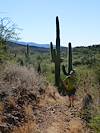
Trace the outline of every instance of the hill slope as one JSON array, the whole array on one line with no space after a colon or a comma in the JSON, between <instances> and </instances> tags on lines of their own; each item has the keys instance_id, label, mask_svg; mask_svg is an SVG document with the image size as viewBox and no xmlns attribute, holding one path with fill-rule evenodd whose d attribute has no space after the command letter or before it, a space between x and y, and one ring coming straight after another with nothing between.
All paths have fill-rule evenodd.
<instances>
[{"instance_id":1,"label":"hill slope","mask_svg":"<svg viewBox=\"0 0 100 133\"><path fill-rule=\"evenodd\" d=\"M38 133L36 132L43 133L87 133L89 132L85 124L81 119L79 116L79 114L81 107L81 100L77 99L76 104L75 102L75 107L71 108L68 108L68 101L67 97L63 97L59 95L55 87L54 87L50 85L40 76L33 70L35 69L29 69L25 67L22 67L14 65L8 65L6 64L5 70L3 65L1 68L0 75L0 131L2 132L17 133Z\"/></svg>"}]
</instances>

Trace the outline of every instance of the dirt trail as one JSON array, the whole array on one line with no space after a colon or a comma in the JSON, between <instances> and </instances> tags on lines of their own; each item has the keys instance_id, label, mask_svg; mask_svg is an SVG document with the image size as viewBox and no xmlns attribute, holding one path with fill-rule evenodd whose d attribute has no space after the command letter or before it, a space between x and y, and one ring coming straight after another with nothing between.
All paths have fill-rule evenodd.
<instances>
[{"instance_id":1,"label":"dirt trail","mask_svg":"<svg viewBox=\"0 0 100 133\"><path fill-rule=\"evenodd\" d=\"M36 119L38 125L38 129L39 133L88 133L84 123L83 122L79 117L79 112L80 102L76 101L75 106L76 107L68 108L68 104L66 104L66 100L67 98L65 97L63 98L59 96L59 100L55 101L53 98L50 102L51 98L47 100L49 101L48 103L43 105L43 102L41 107L35 115L37 120Z\"/></svg>"}]
</instances>

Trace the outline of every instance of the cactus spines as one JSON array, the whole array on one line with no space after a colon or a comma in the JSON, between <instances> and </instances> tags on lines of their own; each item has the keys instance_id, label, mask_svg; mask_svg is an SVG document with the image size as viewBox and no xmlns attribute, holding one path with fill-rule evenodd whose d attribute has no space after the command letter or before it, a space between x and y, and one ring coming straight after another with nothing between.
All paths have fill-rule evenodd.
<instances>
[{"instance_id":1,"label":"cactus spines","mask_svg":"<svg viewBox=\"0 0 100 133\"><path fill-rule=\"evenodd\" d=\"M60 65L61 61L60 56L60 35L59 22L58 15L56 18L56 49L53 49L53 45L52 42L50 43L51 53L52 60L55 64L55 84L58 88L60 84Z\"/></svg>"}]
</instances>

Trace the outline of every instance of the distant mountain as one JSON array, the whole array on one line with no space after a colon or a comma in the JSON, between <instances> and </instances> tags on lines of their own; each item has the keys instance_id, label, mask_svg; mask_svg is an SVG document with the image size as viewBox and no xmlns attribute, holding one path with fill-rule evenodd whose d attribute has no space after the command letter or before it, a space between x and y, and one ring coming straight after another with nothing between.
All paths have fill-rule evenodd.
<instances>
[{"instance_id":1,"label":"distant mountain","mask_svg":"<svg viewBox=\"0 0 100 133\"><path fill-rule=\"evenodd\" d=\"M25 42L19 42L13 41L9 41L7 44L10 51L11 53L15 52L13 53L25 53L27 44L30 46L30 51L31 53L38 52L49 52L49 47L51 46L47 45L41 45L43 44L40 45L35 43L27 42L29 43ZM47 48L47 46L48 46L48 47Z\"/></svg>"},{"instance_id":2,"label":"distant mountain","mask_svg":"<svg viewBox=\"0 0 100 133\"><path fill-rule=\"evenodd\" d=\"M48 44L40 44L32 42L27 42L15 41L14 43L21 45L25 45L26 47L27 43L30 47L31 46L42 48L49 48L51 46Z\"/></svg>"},{"instance_id":3,"label":"distant mountain","mask_svg":"<svg viewBox=\"0 0 100 133\"><path fill-rule=\"evenodd\" d=\"M37 53L35 52L44 53L50 53L50 45L48 44L39 44L32 42L25 42L13 41L9 41L8 44L8 48L11 53L25 53L26 51L26 49L27 43L30 47L30 53ZM74 47L73 50L73 54L76 53L80 53L80 52L84 54L84 50L87 54L90 49L97 52L97 50L100 54L100 44L97 45L87 46ZM67 49L65 48L67 47L61 46L61 49L60 49L62 53L66 53Z\"/></svg>"},{"instance_id":4,"label":"distant mountain","mask_svg":"<svg viewBox=\"0 0 100 133\"><path fill-rule=\"evenodd\" d=\"M16 51L17 53L21 51L21 52L25 52L26 50L26 46L27 44L31 47L30 48L31 53L38 52L49 52L50 50L50 45L48 44L40 44L32 42L27 42L13 41L9 41L8 44L8 46L10 50L12 53ZM61 51L66 51L66 48L65 47L61 47ZM55 45L54 46L55 48Z\"/></svg>"}]
</instances>

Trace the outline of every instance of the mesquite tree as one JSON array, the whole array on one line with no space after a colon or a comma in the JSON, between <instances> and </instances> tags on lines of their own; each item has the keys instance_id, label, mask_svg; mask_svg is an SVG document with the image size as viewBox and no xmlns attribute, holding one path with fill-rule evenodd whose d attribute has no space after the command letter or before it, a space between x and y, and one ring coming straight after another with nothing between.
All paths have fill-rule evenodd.
<instances>
[{"instance_id":1,"label":"mesquite tree","mask_svg":"<svg viewBox=\"0 0 100 133\"><path fill-rule=\"evenodd\" d=\"M7 50L7 42L12 40L16 40L17 39L18 40L19 39L18 34L19 34L17 30L20 30L15 23L14 23L9 19L11 18L5 17L4 18L0 18L0 50Z\"/></svg>"}]
</instances>

